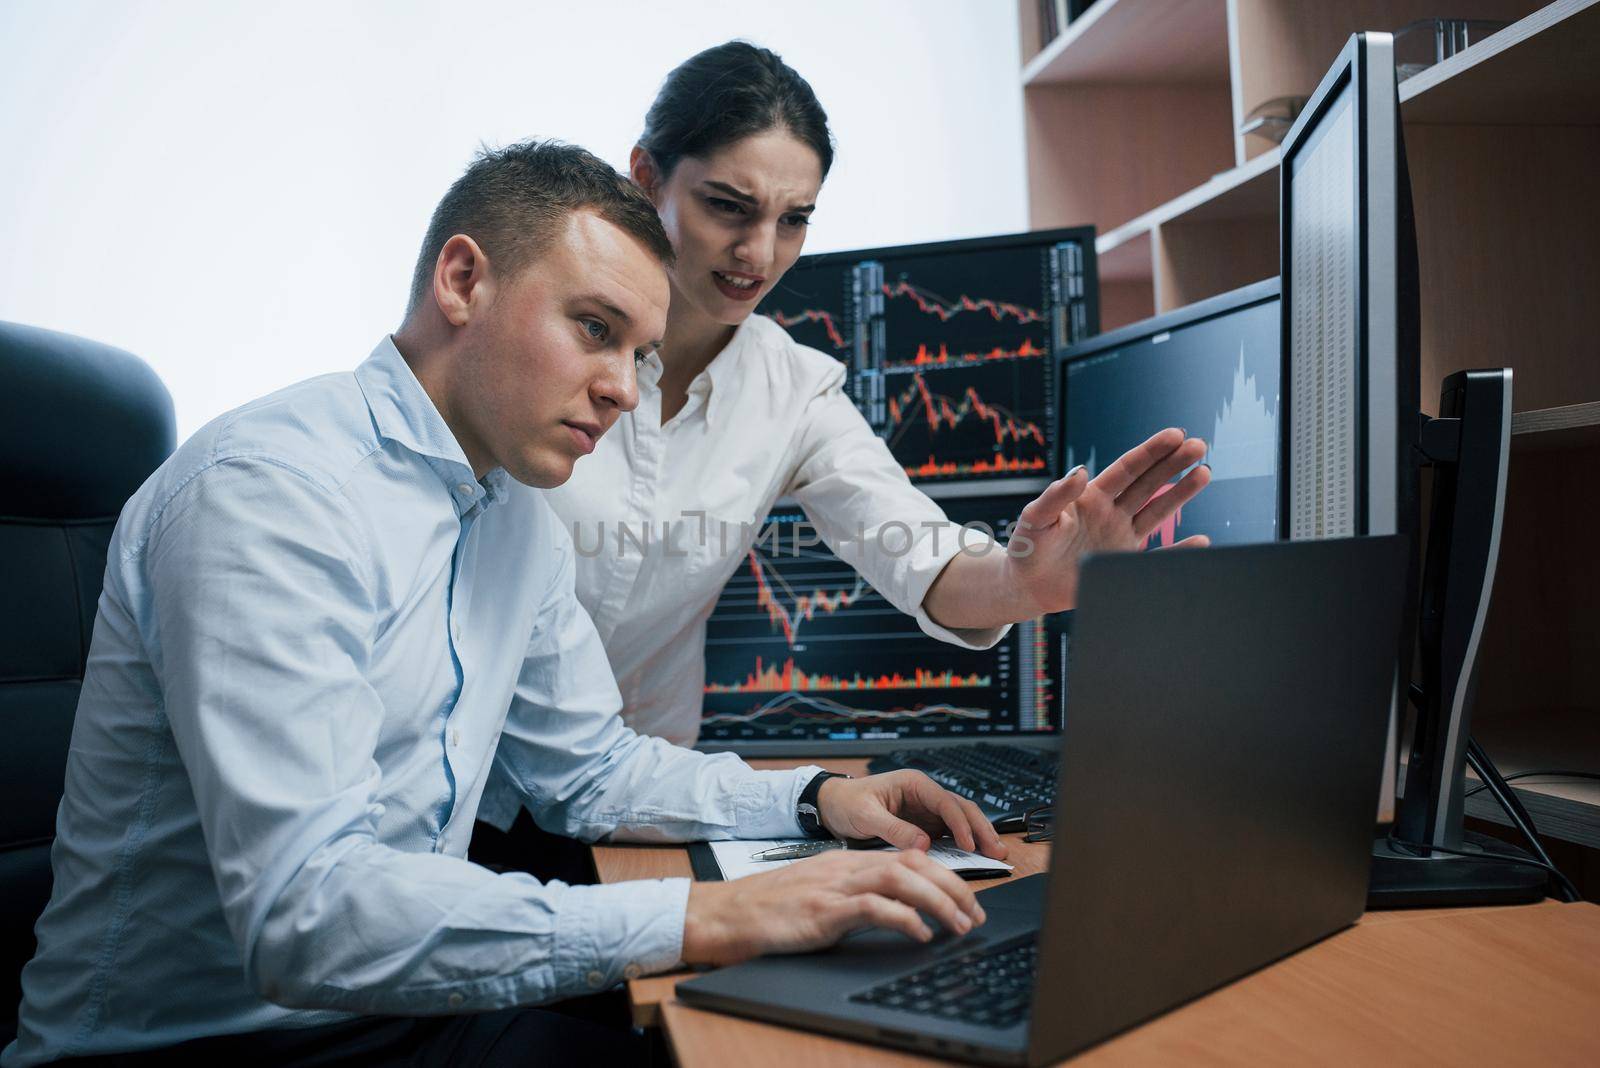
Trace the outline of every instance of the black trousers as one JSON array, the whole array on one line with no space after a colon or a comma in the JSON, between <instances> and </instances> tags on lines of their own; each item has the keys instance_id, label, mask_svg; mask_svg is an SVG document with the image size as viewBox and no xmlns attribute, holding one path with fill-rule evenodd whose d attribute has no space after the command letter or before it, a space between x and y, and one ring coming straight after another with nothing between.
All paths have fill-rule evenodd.
<instances>
[{"instance_id":1,"label":"black trousers","mask_svg":"<svg viewBox=\"0 0 1600 1068\"><path fill-rule=\"evenodd\" d=\"M487 1014L416 1018L373 1017L320 1027L207 1037L161 1049L56 1062L86 1068L151 1068L193 1064L214 1064L234 1068L370 1066L377 1068L496 1068L507 1066L604 1065L649 1065L651 1053L645 1038L635 1033L548 1009L511 1009Z\"/></svg>"},{"instance_id":2,"label":"black trousers","mask_svg":"<svg viewBox=\"0 0 1600 1068\"><path fill-rule=\"evenodd\" d=\"M524 808L508 832L503 832L484 822L475 823L468 855L468 860L498 872L513 871L529 872L542 881L556 879L571 885L588 885L598 882L589 847L581 842L549 833L538 826Z\"/></svg>"}]
</instances>

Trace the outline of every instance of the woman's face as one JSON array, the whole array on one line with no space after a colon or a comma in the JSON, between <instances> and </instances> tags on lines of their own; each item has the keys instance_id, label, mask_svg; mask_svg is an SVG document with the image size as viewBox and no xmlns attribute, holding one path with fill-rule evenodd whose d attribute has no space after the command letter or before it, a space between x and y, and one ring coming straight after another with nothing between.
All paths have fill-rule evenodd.
<instances>
[{"instance_id":1,"label":"woman's face","mask_svg":"<svg viewBox=\"0 0 1600 1068\"><path fill-rule=\"evenodd\" d=\"M655 181L654 163L635 150L634 178L651 194L678 258L671 274L674 292L670 315L676 317L691 308L721 324L733 326L743 322L799 256L823 176L817 152L780 127L741 139L703 158L684 156L666 182Z\"/></svg>"}]
</instances>

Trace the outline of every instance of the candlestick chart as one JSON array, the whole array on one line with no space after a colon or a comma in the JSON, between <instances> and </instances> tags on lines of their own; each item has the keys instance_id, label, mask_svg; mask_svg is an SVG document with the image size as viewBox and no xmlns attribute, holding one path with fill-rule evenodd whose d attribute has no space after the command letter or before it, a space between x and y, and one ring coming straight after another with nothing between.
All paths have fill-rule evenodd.
<instances>
[{"instance_id":1,"label":"candlestick chart","mask_svg":"<svg viewBox=\"0 0 1600 1068\"><path fill-rule=\"evenodd\" d=\"M1048 260L1036 249L993 249L966 253L962 257L916 256L885 263L880 287L888 346L882 366L886 370L915 363L918 349L937 351L942 346L952 355L1013 354L1012 358L1028 358L1027 354L1050 351L1052 344L1053 309Z\"/></svg>"},{"instance_id":2,"label":"candlestick chart","mask_svg":"<svg viewBox=\"0 0 1600 1068\"><path fill-rule=\"evenodd\" d=\"M918 372L885 376L889 388L884 409L884 435L891 451L913 478L930 479L1046 475L1050 470L1052 409L1048 402L1047 363L1015 363L972 368L960 373Z\"/></svg>"},{"instance_id":3,"label":"candlestick chart","mask_svg":"<svg viewBox=\"0 0 1600 1068\"><path fill-rule=\"evenodd\" d=\"M776 536L759 540L723 591L708 621L702 737L714 741L832 739L839 740L1008 734L1049 729L1054 703L1054 681L1044 628L1024 623L992 649L974 650L931 638L835 554L795 537L801 514L781 511L770 516L766 528ZM979 522L1002 531L1026 502L1027 497L989 497L952 502L952 523ZM905 541L890 534L883 544L898 552ZM916 530L927 516L897 517ZM954 540L955 530L946 528L941 536Z\"/></svg>"},{"instance_id":4,"label":"candlestick chart","mask_svg":"<svg viewBox=\"0 0 1600 1068\"><path fill-rule=\"evenodd\" d=\"M1174 425L1205 441L1212 480L1206 489L1166 517L1149 536L1148 547L1166 546L1194 534L1206 534L1214 544L1274 541L1277 527L1278 303L1273 300L1177 329L1131 340L1125 345L1065 362L1061 388L1065 428L1064 467L1085 464L1091 476L1157 431ZM1172 490L1176 478L1156 491L1159 498Z\"/></svg>"},{"instance_id":5,"label":"candlestick chart","mask_svg":"<svg viewBox=\"0 0 1600 1068\"><path fill-rule=\"evenodd\" d=\"M851 396L909 475L916 481L985 480L1050 475L1056 455L1052 352L1093 332L1092 272L1085 238L1074 231L803 257L760 307L798 340L847 361Z\"/></svg>"}]
</instances>

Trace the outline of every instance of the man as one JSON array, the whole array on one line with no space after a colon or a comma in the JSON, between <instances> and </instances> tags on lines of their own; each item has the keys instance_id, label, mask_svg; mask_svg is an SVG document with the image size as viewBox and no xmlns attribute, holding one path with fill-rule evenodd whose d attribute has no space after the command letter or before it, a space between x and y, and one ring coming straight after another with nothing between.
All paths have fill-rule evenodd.
<instances>
[{"instance_id":1,"label":"man","mask_svg":"<svg viewBox=\"0 0 1600 1068\"><path fill-rule=\"evenodd\" d=\"M588 839L799 835L798 804L814 801L824 830L918 846L944 826L965 846L1003 852L978 810L915 774L819 780L817 768L765 773L632 734L616 715L620 700L594 629L573 596L572 546L535 487L555 487L635 398L634 362L648 359L666 319L670 247L648 202L604 163L570 145L529 143L481 156L438 205L422 250L404 326L355 371L300 383L219 418L186 443L127 504L114 535L59 811L52 900L38 923L39 951L24 971L19 1038L2 1056L6 1067L75 1058L167 1063L173 1055L272 1063L493 1063L504 1057L627 1058L633 1036L528 1007L602 989L644 972L825 945L865 923L932 937L918 910L961 932L984 918L968 888L921 853L837 854L736 883L691 885L685 880L583 887L488 871L465 860L477 805L491 773L512 784L546 829Z\"/></svg>"}]
</instances>

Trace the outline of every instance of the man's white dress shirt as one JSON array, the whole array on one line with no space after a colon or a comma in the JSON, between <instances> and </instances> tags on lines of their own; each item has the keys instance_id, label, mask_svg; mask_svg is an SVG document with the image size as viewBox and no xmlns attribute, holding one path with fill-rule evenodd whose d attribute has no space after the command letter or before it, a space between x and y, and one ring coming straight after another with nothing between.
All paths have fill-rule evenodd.
<instances>
[{"instance_id":1,"label":"man's white dress shirt","mask_svg":"<svg viewBox=\"0 0 1600 1068\"><path fill-rule=\"evenodd\" d=\"M616 715L621 703L595 629L575 598L573 545L540 494L495 471L480 480L392 341L386 339L359 369L298 384L219 418L186 442L127 503L114 533L74 730L53 850L53 896L37 927L39 951L23 972L19 1037L0 1057L8 1068L63 1057L167 1046L200 1036L329 1023L357 1014L418 1015L488 1010L582 994L679 963L687 879L594 886L542 885L527 874L495 874L465 859L480 796L491 774L550 831L586 838L796 837L795 801L815 769L756 773L731 755L710 758L628 730Z\"/></svg>"}]
</instances>

